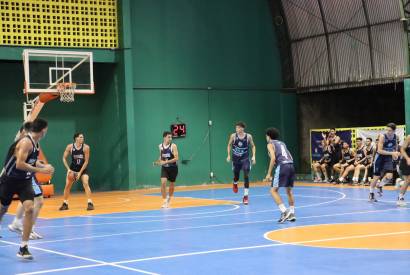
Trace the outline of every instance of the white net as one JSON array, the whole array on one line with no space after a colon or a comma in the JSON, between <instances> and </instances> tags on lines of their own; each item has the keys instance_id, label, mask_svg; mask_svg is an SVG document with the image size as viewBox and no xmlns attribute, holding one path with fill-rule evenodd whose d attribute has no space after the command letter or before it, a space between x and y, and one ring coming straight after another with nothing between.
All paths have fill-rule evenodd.
<instances>
[{"instance_id":1,"label":"white net","mask_svg":"<svg viewBox=\"0 0 410 275\"><path fill-rule=\"evenodd\" d=\"M74 83L60 83L59 85L58 83L57 89L59 93L60 97L60 101L65 103L69 103L74 102L75 96L76 84Z\"/></svg>"}]
</instances>

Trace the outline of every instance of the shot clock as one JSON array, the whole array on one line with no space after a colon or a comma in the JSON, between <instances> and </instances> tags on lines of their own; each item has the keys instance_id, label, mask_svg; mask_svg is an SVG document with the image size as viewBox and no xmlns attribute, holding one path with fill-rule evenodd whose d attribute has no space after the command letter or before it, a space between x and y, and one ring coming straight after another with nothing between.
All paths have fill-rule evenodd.
<instances>
[{"instance_id":1,"label":"shot clock","mask_svg":"<svg viewBox=\"0 0 410 275\"><path fill-rule=\"evenodd\" d=\"M186 135L186 124L184 123L180 123L178 124L173 124L171 125L171 129L172 137L174 138L178 138L185 137Z\"/></svg>"}]
</instances>

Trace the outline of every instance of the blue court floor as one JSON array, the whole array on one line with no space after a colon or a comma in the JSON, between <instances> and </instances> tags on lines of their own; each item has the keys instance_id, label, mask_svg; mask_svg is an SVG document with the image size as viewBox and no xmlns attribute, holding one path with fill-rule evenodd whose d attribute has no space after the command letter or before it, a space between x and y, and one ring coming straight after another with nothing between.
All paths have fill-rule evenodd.
<instances>
[{"instance_id":1,"label":"blue court floor","mask_svg":"<svg viewBox=\"0 0 410 275\"><path fill-rule=\"evenodd\" d=\"M372 204L367 201L368 192L366 188L296 187L295 192L297 221L295 223L277 224L279 212L274 204L267 187L255 187L250 190L250 203L247 207L241 204L242 190L237 194L233 194L231 189L221 189L198 191L177 192L175 196L239 201L237 205L226 205L125 213L58 219L38 220L37 231L44 236L44 240L30 241L30 250L34 257L33 261L19 260L16 255L20 239L15 233L7 231L7 225L13 217L7 215L2 225L0 244L0 274L122 274L251 274L322 275L326 274L373 275L383 274L410 275L410 250L360 249L353 246L349 248L328 248L308 246L310 244L286 243L265 239L264 234L274 230L312 225L364 223L375 222L382 224L388 223L410 222L410 208L398 208L395 204L397 191L386 191L380 202ZM352 236L345 239L355 238L358 243L367 236ZM410 248L410 238L403 239ZM394 232L379 235L396 235ZM396 234L406 234L410 232L399 232ZM370 226L369 236L373 230Z\"/></svg>"}]
</instances>

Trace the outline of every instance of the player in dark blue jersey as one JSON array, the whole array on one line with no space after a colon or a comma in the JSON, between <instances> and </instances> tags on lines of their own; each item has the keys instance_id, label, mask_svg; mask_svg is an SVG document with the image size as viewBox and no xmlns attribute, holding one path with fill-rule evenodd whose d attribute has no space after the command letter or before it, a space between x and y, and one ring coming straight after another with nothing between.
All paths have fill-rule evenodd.
<instances>
[{"instance_id":1,"label":"player in dark blue jersey","mask_svg":"<svg viewBox=\"0 0 410 275\"><path fill-rule=\"evenodd\" d=\"M266 131L267 147L270 158L270 162L267 174L264 181L272 181L271 187L271 195L281 211L281 216L278 222L283 223L287 220L292 222L296 221L295 212L295 205L294 196L292 190L294 186L295 171L292 156L283 142L278 140L279 136L279 131L275 128L268 128ZM280 187L286 188L289 206L289 209L286 208L278 191ZM276 165L274 178L271 177L272 171Z\"/></svg>"},{"instance_id":2,"label":"player in dark blue jersey","mask_svg":"<svg viewBox=\"0 0 410 275\"><path fill-rule=\"evenodd\" d=\"M394 170L393 161L398 159L400 155L400 152L398 152L398 145L399 141L397 135L395 134L396 126L393 122L386 125L386 131L384 134L380 134L378 138L377 151L375 156L374 163L373 178L370 187L369 199L372 203L377 201L374 195L374 190L376 186L379 190L379 195L382 196L382 187L386 184L392 179ZM378 180L382 177L381 181L378 184Z\"/></svg>"},{"instance_id":3,"label":"player in dark blue jersey","mask_svg":"<svg viewBox=\"0 0 410 275\"><path fill-rule=\"evenodd\" d=\"M410 183L410 135L408 135L404 141L401 147L401 153L402 159L401 159L399 167L400 167L400 171L404 179L404 183L403 184L400 188L399 197L398 195L397 205L403 207L407 205L405 201L404 202L404 197Z\"/></svg>"},{"instance_id":4,"label":"player in dark blue jersey","mask_svg":"<svg viewBox=\"0 0 410 275\"><path fill-rule=\"evenodd\" d=\"M177 145L174 143L172 143L172 133L166 130L163 134L163 142L159 146L159 156L158 160L156 164L161 166L161 192L163 200L162 208L169 208L172 197L173 197L176 179L178 174L178 167L177 163L179 159L179 155ZM168 195L166 189L168 180L170 182L169 186Z\"/></svg>"},{"instance_id":5,"label":"player in dark blue jersey","mask_svg":"<svg viewBox=\"0 0 410 275\"><path fill-rule=\"evenodd\" d=\"M32 256L28 249L28 244L30 233L32 232L33 220L34 191L32 185L32 180L33 174L38 172L48 174L54 173L54 168L48 164L44 165L38 161L38 142L46 135L48 127L47 121L40 119L36 119L32 122L31 129L31 133L19 139L11 145L7 154L3 169L0 175L0 222L7 211L12 201L14 194L17 194L24 207L25 211L23 230L22 242L17 256L26 259L32 259Z\"/></svg>"},{"instance_id":6,"label":"player in dark blue jersey","mask_svg":"<svg viewBox=\"0 0 410 275\"><path fill-rule=\"evenodd\" d=\"M87 197L87 211L94 210L94 205L91 197L92 193L89 184L89 180L88 167L90 155L90 146L84 143L84 135L81 133L76 133L73 138L74 142L67 145L63 155L63 163L67 170L66 183L64 191L64 199L63 203L59 209L60 211L69 210L68 201L70 193L72 186L77 180L81 180ZM71 163L69 166L66 159L70 154L71 158Z\"/></svg>"},{"instance_id":7,"label":"player in dark blue jersey","mask_svg":"<svg viewBox=\"0 0 410 275\"><path fill-rule=\"evenodd\" d=\"M250 134L245 132L246 126L244 122L238 122L235 126L236 133L232 134L229 139L227 149L227 162L230 162L232 159L232 169L234 174L233 185L233 192L236 193L238 192L238 183L240 175L240 171L242 170L244 175L244 193L243 202L246 206L249 202L249 173L251 169L251 163L249 159L249 150L252 149L252 156L251 160L253 165L256 164L256 147L254 143L253 138Z\"/></svg>"}]
</instances>

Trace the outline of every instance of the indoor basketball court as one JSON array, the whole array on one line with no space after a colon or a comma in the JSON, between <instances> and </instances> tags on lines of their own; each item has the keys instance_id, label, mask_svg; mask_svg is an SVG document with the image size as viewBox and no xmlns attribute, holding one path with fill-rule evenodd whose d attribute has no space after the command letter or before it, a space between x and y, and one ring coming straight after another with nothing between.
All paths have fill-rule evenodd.
<instances>
[{"instance_id":1,"label":"indoor basketball court","mask_svg":"<svg viewBox=\"0 0 410 275\"><path fill-rule=\"evenodd\" d=\"M221 0L217 1L183 0L41 0L0 0L0 158L0 274L305 274L318 275L341 274L407 274L410 266L410 215L407 188L410 183L410 116L409 53L410 6L407 0Z\"/></svg>"}]
</instances>

